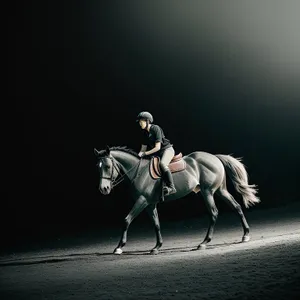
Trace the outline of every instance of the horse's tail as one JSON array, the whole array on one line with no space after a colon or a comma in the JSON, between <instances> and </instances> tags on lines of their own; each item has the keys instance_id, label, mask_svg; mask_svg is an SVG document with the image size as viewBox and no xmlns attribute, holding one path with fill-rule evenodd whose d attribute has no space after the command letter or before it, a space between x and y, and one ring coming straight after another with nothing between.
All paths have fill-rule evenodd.
<instances>
[{"instance_id":1,"label":"horse's tail","mask_svg":"<svg viewBox=\"0 0 300 300\"><path fill-rule=\"evenodd\" d=\"M242 158L235 158L229 155L215 155L220 159L224 166L227 173L232 181L236 191L242 195L243 201L246 208L250 206L260 202L260 199L256 195L258 192L256 184L248 185L248 175L244 165L242 163Z\"/></svg>"}]
</instances>

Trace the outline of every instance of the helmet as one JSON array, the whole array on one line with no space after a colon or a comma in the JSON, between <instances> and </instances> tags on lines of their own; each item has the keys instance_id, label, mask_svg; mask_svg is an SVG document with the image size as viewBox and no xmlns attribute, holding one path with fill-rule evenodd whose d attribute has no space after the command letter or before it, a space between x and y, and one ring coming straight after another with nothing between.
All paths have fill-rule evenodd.
<instances>
[{"instance_id":1,"label":"helmet","mask_svg":"<svg viewBox=\"0 0 300 300\"><path fill-rule=\"evenodd\" d=\"M141 119L149 120L150 123L153 123L153 116L148 112L140 112L137 117L137 121L136 119L137 122Z\"/></svg>"}]
</instances>

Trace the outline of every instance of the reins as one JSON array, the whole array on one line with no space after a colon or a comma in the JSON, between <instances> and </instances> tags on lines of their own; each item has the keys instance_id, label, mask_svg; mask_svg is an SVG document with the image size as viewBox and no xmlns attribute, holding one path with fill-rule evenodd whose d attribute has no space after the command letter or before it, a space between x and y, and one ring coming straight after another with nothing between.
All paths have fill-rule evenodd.
<instances>
[{"instance_id":1,"label":"reins","mask_svg":"<svg viewBox=\"0 0 300 300\"><path fill-rule=\"evenodd\" d=\"M119 170L116 166L115 158L108 156L102 158L107 158L111 159L113 167L113 169L110 177L100 177L103 179L108 179L112 182L111 183L112 188L116 187L117 185L123 181L125 176L129 174L133 169L137 167L136 172L134 176L131 181L131 183L132 183L138 174L139 167L143 158L140 159L138 163L122 175ZM121 176L119 178L117 177L114 181L113 178L114 169L116 169L117 173Z\"/></svg>"}]
</instances>

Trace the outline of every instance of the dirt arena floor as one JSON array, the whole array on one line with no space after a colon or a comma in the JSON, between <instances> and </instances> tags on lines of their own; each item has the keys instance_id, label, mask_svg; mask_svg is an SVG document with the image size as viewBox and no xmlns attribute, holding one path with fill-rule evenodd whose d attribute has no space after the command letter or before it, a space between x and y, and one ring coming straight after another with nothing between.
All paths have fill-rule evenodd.
<instances>
[{"instance_id":1,"label":"dirt arena floor","mask_svg":"<svg viewBox=\"0 0 300 300\"><path fill-rule=\"evenodd\" d=\"M128 241L121 256L112 254L120 236L120 230L113 229L98 237L93 235L70 238L64 241L58 241L23 251L16 251L3 254L0 258L0 299L60 299L64 300L73 299L166 299L223 299L300 299L300 246L300 205L295 203L288 206L261 210L257 209L245 213L251 229L251 241L241 244L242 229L237 216L232 213L225 213L219 216L213 239L206 250L194 250L204 237L207 229L207 219L189 219L184 221L161 223L164 243L158 255L150 255L149 251L155 244L154 230L149 226L135 226L134 222L129 230Z\"/></svg>"}]
</instances>

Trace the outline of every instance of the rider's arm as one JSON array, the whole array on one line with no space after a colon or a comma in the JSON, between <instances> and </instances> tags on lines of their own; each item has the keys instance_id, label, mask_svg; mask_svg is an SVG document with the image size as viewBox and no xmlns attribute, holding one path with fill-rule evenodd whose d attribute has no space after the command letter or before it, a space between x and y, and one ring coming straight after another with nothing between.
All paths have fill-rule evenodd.
<instances>
[{"instance_id":1,"label":"rider's arm","mask_svg":"<svg viewBox=\"0 0 300 300\"><path fill-rule=\"evenodd\" d=\"M155 145L155 147L150 150L145 152L146 155L150 155L160 150L161 148L161 142L156 142Z\"/></svg>"},{"instance_id":2,"label":"rider's arm","mask_svg":"<svg viewBox=\"0 0 300 300\"><path fill-rule=\"evenodd\" d=\"M154 125L152 128L152 134L154 135L155 139L155 146L154 148L150 150L145 152L146 155L150 155L160 150L161 149L162 135L161 131L159 127Z\"/></svg>"},{"instance_id":3,"label":"rider's arm","mask_svg":"<svg viewBox=\"0 0 300 300\"><path fill-rule=\"evenodd\" d=\"M142 153L146 152L147 148L147 145L142 144L141 149L138 155L141 156Z\"/></svg>"}]
</instances>

